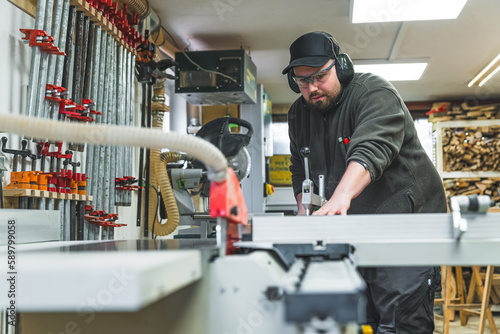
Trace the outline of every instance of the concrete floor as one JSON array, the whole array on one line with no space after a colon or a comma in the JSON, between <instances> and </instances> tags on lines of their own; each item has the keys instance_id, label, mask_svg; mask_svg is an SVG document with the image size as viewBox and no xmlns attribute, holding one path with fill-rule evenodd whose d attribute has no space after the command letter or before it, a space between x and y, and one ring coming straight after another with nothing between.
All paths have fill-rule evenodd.
<instances>
[{"instance_id":1,"label":"concrete floor","mask_svg":"<svg viewBox=\"0 0 500 334\"><path fill-rule=\"evenodd\" d=\"M458 314L457 314L454 321L450 323L450 329L449 334L478 334L478 330L479 316L471 316L466 326L460 326L460 319ZM444 328L442 319L435 319L435 329L434 334L442 334ZM500 313L496 312L494 314L495 324L498 330L500 330ZM486 328L483 334L487 334L491 333L488 323L486 320Z\"/></svg>"}]
</instances>

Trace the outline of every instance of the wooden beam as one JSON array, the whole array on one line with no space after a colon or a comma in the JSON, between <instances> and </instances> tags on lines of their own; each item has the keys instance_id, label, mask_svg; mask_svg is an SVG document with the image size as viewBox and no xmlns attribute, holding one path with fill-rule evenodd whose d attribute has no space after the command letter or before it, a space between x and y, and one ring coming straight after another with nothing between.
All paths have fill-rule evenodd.
<instances>
[{"instance_id":1,"label":"wooden beam","mask_svg":"<svg viewBox=\"0 0 500 334\"><path fill-rule=\"evenodd\" d=\"M36 12L37 0L7 0L11 3L32 17L36 17Z\"/></svg>"}]
</instances>

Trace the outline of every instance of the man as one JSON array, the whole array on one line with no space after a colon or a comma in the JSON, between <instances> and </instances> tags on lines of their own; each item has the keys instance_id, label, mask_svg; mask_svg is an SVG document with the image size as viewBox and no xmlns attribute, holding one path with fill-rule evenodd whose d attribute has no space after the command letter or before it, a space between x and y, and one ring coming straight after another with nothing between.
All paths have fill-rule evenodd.
<instances>
[{"instance_id":1,"label":"man","mask_svg":"<svg viewBox=\"0 0 500 334\"><path fill-rule=\"evenodd\" d=\"M300 214L305 214L302 204L301 184L305 177L304 164L300 151L304 146L310 149L310 177L317 186L319 175L324 175L326 204L312 214L317 215L434 212L446 212L447 208L442 181L420 143L410 114L398 92L389 82L377 76L366 73L355 73L348 55L340 54L340 48L332 36L324 32L311 32L300 37L290 45L290 63L282 72L288 75L290 88L301 95L290 108L288 116L291 156L292 183ZM376 333L400 333L423 334L433 332L433 301L436 276L435 268L423 267L406 267L402 268L376 268L376 279L367 280L367 320Z\"/></svg>"}]
</instances>

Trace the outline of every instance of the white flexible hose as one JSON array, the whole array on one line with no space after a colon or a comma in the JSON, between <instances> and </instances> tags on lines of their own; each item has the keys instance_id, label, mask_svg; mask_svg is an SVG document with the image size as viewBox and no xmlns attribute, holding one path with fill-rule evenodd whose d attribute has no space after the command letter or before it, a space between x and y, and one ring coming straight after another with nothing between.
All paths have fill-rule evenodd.
<instances>
[{"instance_id":1,"label":"white flexible hose","mask_svg":"<svg viewBox=\"0 0 500 334\"><path fill-rule=\"evenodd\" d=\"M163 132L159 130L123 126L79 123L75 122L63 122L44 119L40 119L10 114L0 114L0 131L39 138L45 138L49 140L106 145L117 145L156 148L168 148L173 151L181 151L191 155L205 164L208 170L208 176L211 181L224 181L226 176L227 160L219 149L207 141L197 137L171 132Z\"/></svg>"}]
</instances>

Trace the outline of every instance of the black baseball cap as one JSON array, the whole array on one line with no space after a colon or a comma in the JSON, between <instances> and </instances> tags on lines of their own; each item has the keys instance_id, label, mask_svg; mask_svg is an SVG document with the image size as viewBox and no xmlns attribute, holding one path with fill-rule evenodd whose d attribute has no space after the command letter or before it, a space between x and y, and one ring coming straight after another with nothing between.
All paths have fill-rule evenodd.
<instances>
[{"instance_id":1,"label":"black baseball cap","mask_svg":"<svg viewBox=\"0 0 500 334\"><path fill-rule=\"evenodd\" d=\"M302 35L293 42L290 47L290 63L281 73L285 74L291 70L294 66L300 66L321 67L327 63L331 59L335 59L336 57L333 46L332 36L325 32L315 31Z\"/></svg>"}]
</instances>

